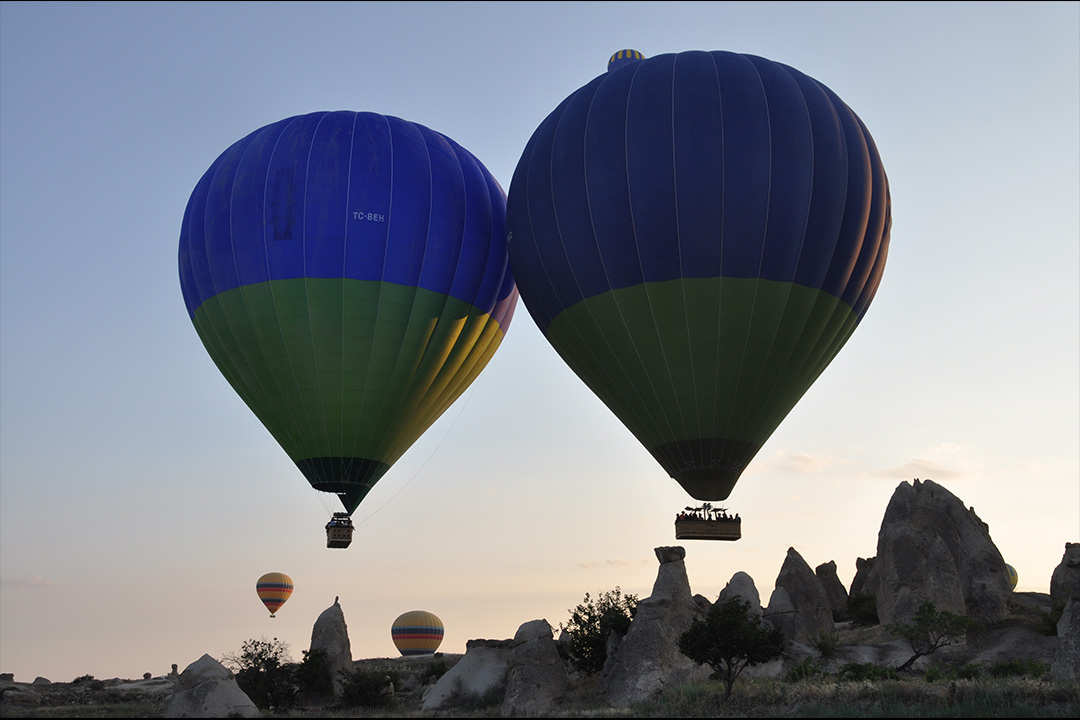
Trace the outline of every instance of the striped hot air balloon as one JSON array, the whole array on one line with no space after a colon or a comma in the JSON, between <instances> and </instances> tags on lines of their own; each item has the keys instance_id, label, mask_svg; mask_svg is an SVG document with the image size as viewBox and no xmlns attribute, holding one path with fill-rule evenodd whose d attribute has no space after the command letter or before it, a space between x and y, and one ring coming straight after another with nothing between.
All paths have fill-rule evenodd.
<instances>
[{"instance_id":1,"label":"striped hot air balloon","mask_svg":"<svg viewBox=\"0 0 1080 720\"><path fill-rule=\"evenodd\" d=\"M340 111L290 117L255 131L223 152L197 183L185 211L179 246L180 282L190 319L215 364L316 490L337 494L350 515L383 474L477 377L501 343L518 297L507 264L504 191L479 160L453 140L422 125L375 113Z\"/></svg>"},{"instance_id":2,"label":"striped hot air balloon","mask_svg":"<svg viewBox=\"0 0 1080 720\"><path fill-rule=\"evenodd\" d=\"M394 644L403 656L428 655L435 653L442 641L444 634L443 622L435 614L425 611L415 610L400 615L394 622L391 628L391 633Z\"/></svg>"},{"instance_id":3,"label":"striped hot air balloon","mask_svg":"<svg viewBox=\"0 0 1080 720\"><path fill-rule=\"evenodd\" d=\"M694 499L725 500L749 462L853 333L874 297L884 272L891 227L890 189L877 148L859 117L827 87L794 68L756 56L717 51L692 51L638 59L632 54L612 57L610 69L568 96L536 129L519 160L508 193L509 250L514 278L528 311L559 355Z\"/></svg>"},{"instance_id":4,"label":"striped hot air balloon","mask_svg":"<svg viewBox=\"0 0 1080 720\"><path fill-rule=\"evenodd\" d=\"M256 585L256 590L260 599L269 611L272 617L276 617L275 613L286 602L293 592L293 583L291 578L283 573L271 572L260 577Z\"/></svg>"},{"instance_id":5,"label":"striped hot air balloon","mask_svg":"<svg viewBox=\"0 0 1080 720\"><path fill-rule=\"evenodd\" d=\"M1006 564L1005 566L1007 577L1011 591L1015 591L1018 581L1018 574L1016 570L1013 566Z\"/></svg>"}]
</instances>

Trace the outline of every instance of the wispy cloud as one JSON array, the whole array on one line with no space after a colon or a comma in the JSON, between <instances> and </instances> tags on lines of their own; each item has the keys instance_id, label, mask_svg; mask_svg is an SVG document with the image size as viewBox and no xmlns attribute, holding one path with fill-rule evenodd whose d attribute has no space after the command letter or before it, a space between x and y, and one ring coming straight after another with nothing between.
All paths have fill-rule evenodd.
<instances>
[{"instance_id":1,"label":"wispy cloud","mask_svg":"<svg viewBox=\"0 0 1080 720\"><path fill-rule=\"evenodd\" d=\"M53 587L52 581L39 576L28 578L7 578L0 580L0 584L7 587L26 588L46 588Z\"/></svg>"},{"instance_id":2,"label":"wispy cloud","mask_svg":"<svg viewBox=\"0 0 1080 720\"><path fill-rule=\"evenodd\" d=\"M946 442L937 445L929 449L924 456L916 457L896 467L880 469L871 473L876 476L909 480L913 478L928 479L939 481L954 481L979 476L982 472L984 467L970 456L968 447Z\"/></svg>"},{"instance_id":3,"label":"wispy cloud","mask_svg":"<svg viewBox=\"0 0 1080 720\"><path fill-rule=\"evenodd\" d=\"M615 558L602 561L584 561L576 563L578 566L587 569L629 567L638 566L649 563L650 559L628 560Z\"/></svg>"},{"instance_id":4,"label":"wispy cloud","mask_svg":"<svg viewBox=\"0 0 1080 720\"><path fill-rule=\"evenodd\" d=\"M780 470L802 474L815 474L847 464L844 460L835 457L802 452L791 453L785 450L778 450L767 458L757 458L747 469L747 474L761 474L773 472Z\"/></svg>"},{"instance_id":5,"label":"wispy cloud","mask_svg":"<svg viewBox=\"0 0 1080 720\"><path fill-rule=\"evenodd\" d=\"M969 470L944 465L935 461L918 458L914 458L906 463L892 468L876 470L873 474L879 477L897 478L907 480L914 478L938 480L942 481L949 480L957 480L972 475Z\"/></svg>"}]
</instances>

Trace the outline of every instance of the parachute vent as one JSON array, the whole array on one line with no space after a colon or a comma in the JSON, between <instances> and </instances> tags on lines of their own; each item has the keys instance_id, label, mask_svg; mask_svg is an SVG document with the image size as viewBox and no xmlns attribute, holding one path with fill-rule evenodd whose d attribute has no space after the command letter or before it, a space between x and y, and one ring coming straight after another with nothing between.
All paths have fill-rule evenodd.
<instances>
[{"instance_id":1,"label":"parachute vent","mask_svg":"<svg viewBox=\"0 0 1080 720\"><path fill-rule=\"evenodd\" d=\"M644 55L639 51L631 49L623 49L613 54L609 59L607 69L609 72L622 66L630 63L644 59Z\"/></svg>"}]
</instances>

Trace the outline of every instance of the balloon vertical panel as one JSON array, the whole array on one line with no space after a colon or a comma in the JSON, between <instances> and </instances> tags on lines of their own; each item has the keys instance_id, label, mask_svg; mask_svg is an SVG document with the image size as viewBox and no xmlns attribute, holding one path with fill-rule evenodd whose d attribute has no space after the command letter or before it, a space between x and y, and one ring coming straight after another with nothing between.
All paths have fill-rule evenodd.
<instances>
[{"instance_id":1,"label":"balloon vertical panel","mask_svg":"<svg viewBox=\"0 0 1080 720\"><path fill-rule=\"evenodd\" d=\"M505 194L483 165L456 142L426 127L388 116L343 111L296 116L259 129L224 152L201 179L190 199L180 238L180 279L188 310L199 336L222 373L316 489L338 494L351 513L379 478L477 377L498 347L512 317L517 294L508 265L505 235Z\"/></svg>"},{"instance_id":2,"label":"balloon vertical panel","mask_svg":"<svg viewBox=\"0 0 1080 720\"><path fill-rule=\"evenodd\" d=\"M845 343L865 313L882 278L892 218L888 185L875 145L859 119L829 89L793 68L752 55L695 51L640 59L632 52L564 100L533 133L515 170L508 198L511 265L525 305L553 347L690 495L701 500L725 500L749 461Z\"/></svg>"}]
</instances>

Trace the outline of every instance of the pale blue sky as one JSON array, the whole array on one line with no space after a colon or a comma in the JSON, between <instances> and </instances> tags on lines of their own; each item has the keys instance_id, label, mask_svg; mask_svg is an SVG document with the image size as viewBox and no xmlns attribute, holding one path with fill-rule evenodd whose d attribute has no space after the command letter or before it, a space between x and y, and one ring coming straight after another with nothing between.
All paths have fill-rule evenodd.
<instances>
[{"instance_id":1,"label":"pale blue sky","mask_svg":"<svg viewBox=\"0 0 1080 720\"><path fill-rule=\"evenodd\" d=\"M563 621L584 595L614 588L647 597L656 574L655 546L684 544L692 589L713 599L736 571L749 571L766 603L789 546L813 566L833 560L849 584L858 558L874 556L880 519L896 485L916 477L935 479L977 511L1025 590L1045 592L1066 543L1080 538L1080 3L346 3L1 3L0 17L0 671L67 682L79 675L138 677L238 649L247 638L279 637L300 657L318 614L340 596L356 658L396 655L388 627L401 611L425 608L445 620L447 652L463 652L467 639L509 637L526 620ZM627 46L649 55L694 49L744 51L794 66L832 88L864 120L877 144L891 184L894 226L885 278L862 326L757 457L729 500L746 520L739 543L675 542L671 519L690 500L551 351L521 304L501 349L474 385L393 468L356 512L357 538L347 551L326 550L322 526L334 506L315 492L215 369L187 318L177 278L177 246L184 205L201 174L225 147L254 129L291 115L323 110L370 110L422 123L453 138L480 158L506 189L526 140L559 101L603 71L609 54ZM297 591L272 621L255 596L254 581L268 570L292 575Z\"/></svg>"}]
</instances>

